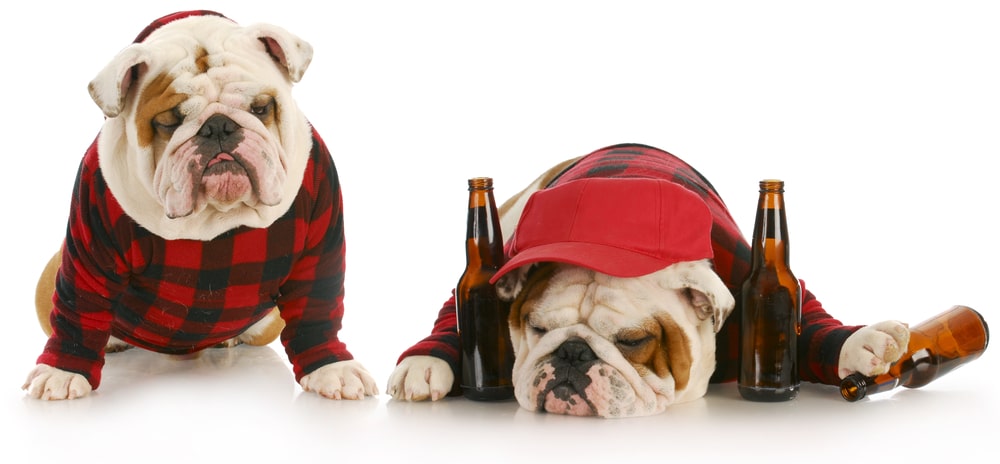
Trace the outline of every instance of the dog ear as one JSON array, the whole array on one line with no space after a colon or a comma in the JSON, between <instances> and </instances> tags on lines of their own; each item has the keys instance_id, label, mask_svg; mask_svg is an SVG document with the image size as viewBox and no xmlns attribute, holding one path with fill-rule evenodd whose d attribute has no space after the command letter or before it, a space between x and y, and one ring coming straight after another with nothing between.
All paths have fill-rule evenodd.
<instances>
[{"instance_id":1,"label":"dog ear","mask_svg":"<svg viewBox=\"0 0 1000 464\"><path fill-rule=\"evenodd\" d=\"M511 302L508 320L515 354L519 353L521 340L515 336L515 332L524 333L522 310L525 301L537 293L545 290L545 286L540 284L548 282L556 269L556 265L552 263L540 263L522 266L504 275L497 283L497 293L501 300Z\"/></svg>"},{"instance_id":2,"label":"dog ear","mask_svg":"<svg viewBox=\"0 0 1000 464\"><path fill-rule=\"evenodd\" d=\"M534 263L516 268L504 275L496 282L495 286L498 297L503 301L507 302L511 302L521 293L528 278L528 273L535 267Z\"/></svg>"},{"instance_id":3,"label":"dog ear","mask_svg":"<svg viewBox=\"0 0 1000 464\"><path fill-rule=\"evenodd\" d=\"M142 72L145 63L149 62L151 55L150 47L140 43L131 45L120 52L98 74L89 84L88 89L92 98L106 116L110 118L118 116L124 108L126 96L130 88L137 80L138 74Z\"/></svg>"},{"instance_id":4,"label":"dog ear","mask_svg":"<svg viewBox=\"0 0 1000 464\"><path fill-rule=\"evenodd\" d=\"M732 294L712 268L710 260L701 260L676 263L658 272L658 282L661 287L676 290L685 290L698 317L702 320L712 318L714 331L718 333L726 319L732 311L735 305L735 300Z\"/></svg>"},{"instance_id":5,"label":"dog ear","mask_svg":"<svg viewBox=\"0 0 1000 464\"><path fill-rule=\"evenodd\" d=\"M261 23L252 25L247 27L247 32L261 41L270 55L285 71L289 79L293 82L299 82L310 64L313 54L313 49L310 44L279 26Z\"/></svg>"},{"instance_id":6,"label":"dog ear","mask_svg":"<svg viewBox=\"0 0 1000 464\"><path fill-rule=\"evenodd\" d=\"M659 350L654 359L653 366L656 374L661 378L665 377L666 371L669 371L675 382L675 392L684 389L690 380L690 373L692 362L691 344L689 339L677 323L668 314L657 314L655 318L661 329Z\"/></svg>"}]
</instances>

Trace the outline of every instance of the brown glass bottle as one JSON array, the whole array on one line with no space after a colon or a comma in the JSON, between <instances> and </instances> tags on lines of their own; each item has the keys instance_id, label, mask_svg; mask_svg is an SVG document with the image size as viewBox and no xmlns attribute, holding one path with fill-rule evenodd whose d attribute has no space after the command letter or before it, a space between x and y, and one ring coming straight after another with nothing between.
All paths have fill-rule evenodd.
<instances>
[{"instance_id":1,"label":"brown glass bottle","mask_svg":"<svg viewBox=\"0 0 1000 464\"><path fill-rule=\"evenodd\" d=\"M505 262L499 216L494 200L492 179L487 177L469 178L469 199L466 246L467 266L456 287L456 304L458 332L461 346L461 362L462 370L460 384L465 398L481 401L503 400L513 398L512 372L514 357L509 331L509 303L501 301L489 280Z\"/></svg>"},{"instance_id":2,"label":"brown glass bottle","mask_svg":"<svg viewBox=\"0 0 1000 464\"><path fill-rule=\"evenodd\" d=\"M742 315L740 337L740 366L738 389L743 399L767 402L785 401L795 398L799 389L797 346L801 315L801 288L789 265L789 241L783 193L784 182L780 180L762 180L759 184L759 197L751 246L751 270L741 289Z\"/></svg>"},{"instance_id":3,"label":"brown glass bottle","mask_svg":"<svg viewBox=\"0 0 1000 464\"><path fill-rule=\"evenodd\" d=\"M855 373L844 378L840 385L841 395L848 401L856 401L872 394L888 391L900 386L911 388L921 387L963 365L980 357L988 345L989 335L988 327L985 320L980 313L966 306L954 306L948 310L910 328L910 338L907 351L885 374L869 377Z\"/></svg>"}]
</instances>

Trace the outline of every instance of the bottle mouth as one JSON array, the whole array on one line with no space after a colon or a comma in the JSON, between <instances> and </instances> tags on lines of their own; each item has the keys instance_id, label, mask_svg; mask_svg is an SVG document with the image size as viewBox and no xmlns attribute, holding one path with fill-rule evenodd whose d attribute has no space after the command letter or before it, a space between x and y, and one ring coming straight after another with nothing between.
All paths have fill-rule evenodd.
<instances>
[{"instance_id":1,"label":"bottle mouth","mask_svg":"<svg viewBox=\"0 0 1000 464\"><path fill-rule=\"evenodd\" d=\"M760 192L773 192L784 193L784 181L779 179L767 178L759 181L759 188Z\"/></svg>"},{"instance_id":2,"label":"bottle mouth","mask_svg":"<svg viewBox=\"0 0 1000 464\"><path fill-rule=\"evenodd\" d=\"M468 185L470 191L476 189L488 189L492 188L493 184L493 179L490 177L474 177L468 179Z\"/></svg>"},{"instance_id":3,"label":"bottle mouth","mask_svg":"<svg viewBox=\"0 0 1000 464\"><path fill-rule=\"evenodd\" d=\"M849 402L855 402L864 398L867 393L868 379L860 374L856 373L846 377L841 381L840 390L842 397Z\"/></svg>"}]
</instances>

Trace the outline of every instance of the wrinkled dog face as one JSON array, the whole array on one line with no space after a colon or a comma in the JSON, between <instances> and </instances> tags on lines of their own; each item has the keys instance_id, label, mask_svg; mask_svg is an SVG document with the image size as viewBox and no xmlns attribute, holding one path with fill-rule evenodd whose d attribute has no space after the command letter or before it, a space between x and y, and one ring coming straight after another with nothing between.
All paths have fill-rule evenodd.
<instances>
[{"instance_id":1,"label":"wrinkled dog face","mask_svg":"<svg viewBox=\"0 0 1000 464\"><path fill-rule=\"evenodd\" d=\"M255 96L248 102L240 102L232 106L217 102L207 103L203 98L189 99L177 106L155 105L163 95L143 94L143 98L153 99L149 105L156 114L147 120L144 114L136 123L150 129L147 135L160 162L155 169L153 188L164 207L166 215L171 218L185 217L208 206L224 212L240 205L254 206L258 203L274 206L280 200L283 181L282 152L275 129L278 109L273 95L253 90Z\"/></svg>"},{"instance_id":2,"label":"wrinkled dog face","mask_svg":"<svg viewBox=\"0 0 1000 464\"><path fill-rule=\"evenodd\" d=\"M586 416L617 417L640 416L662 412L669 404L696 399L704 395L715 364L715 333L734 306L733 297L712 270L708 261L679 263L649 275L633 278L620 278L569 265L547 263L527 271L518 270L504 277L498 286L502 295L516 295L511 310L511 332L516 358L513 374L516 397L522 407L534 411Z\"/></svg>"},{"instance_id":3,"label":"wrinkled dog face","mask_svg":"<svg viewBox=\"0 0 1000 464\"><path fill-rule=\"evenodd\" d=\"M238 225L266 226L285 211L298 190L309 150L310 130L290 94L292 82L298 81L311 59L311 46L275 25L240 26L222 17L204 16L181 19L160 27L140 43L125 48L91 83L91 95L109 118L100 138L101 165L111 188L128 213L142 225L167 238L207 239Z\"/></svg>"}]
</instances>

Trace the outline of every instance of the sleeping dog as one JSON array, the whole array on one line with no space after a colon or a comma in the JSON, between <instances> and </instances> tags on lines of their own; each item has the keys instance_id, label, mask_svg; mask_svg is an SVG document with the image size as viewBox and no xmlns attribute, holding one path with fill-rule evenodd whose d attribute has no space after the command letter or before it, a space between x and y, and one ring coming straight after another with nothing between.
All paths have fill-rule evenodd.
<instances>
[{"instance_id":1,"label":"sleeping dog","mask_svg":"<svg viewBox=\"0 0 1000 464\"><path fill-rule=\"evenodd\" d=\"M749 271L749 246L709 181L681 159L654 147L629 144L608 147L555 165L500 207L500 214L509 260L493 278L501 297L512 302L509 323L516 358L513 370L514 395L523 409L581 416L628 417L660 413L672 404L702 398L710 382L728 382L737 379L740 310L734 297ZM800 379L832 385L855 371L869 376L882 373L903 354L910 335L902 322L886 321L867 326L846 326L826 313L812 292L803 289L802 332L798 342ZM436 400L457 391L455 381L460 371L453 296L440 310L433 334L403 352L389 380L387 392L398 400Z\"/></svg>"},{"instance_id":2,"label":"sleeping dog","mask_svg":"<svg viewBox=\"0 0 1000 464\"><path fill-rule=\"evenodd\" d=\"M374 380L337 337L343 313L344 238L341 195L336 170L326 146L292 99L290 87L302 77L312 58L312 46L282 28L264 23L243 27L212 11L189 11L162 17L144 30L133 44L122 50L90 83L90 94L106 116L105 124L81 163L73 193L66 238L40 278L36 293L37 313L48 342L23 387L31 397L51 400L79 398L99 387L105 353L135 346L162 353L188 353L215 346L266 345L280 336L301 388L332 398L361 398L378 393Z\"/></svg>"}]
</instances>

